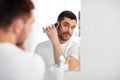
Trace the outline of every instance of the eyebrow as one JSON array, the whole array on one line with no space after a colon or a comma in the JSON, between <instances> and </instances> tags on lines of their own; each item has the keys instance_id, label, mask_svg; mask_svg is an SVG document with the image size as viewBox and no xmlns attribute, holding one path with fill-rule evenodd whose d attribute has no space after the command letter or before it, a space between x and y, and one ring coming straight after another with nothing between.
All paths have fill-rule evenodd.
<instances>
[{"instance_id":1,"label":"eyebrow","mask_svg":"<svg viewBox=\"0 0 120 80\"><path fill-rule=\"evenodd\" d=\"M64 22L62 23L71 24L68 22Z\"/></svg>"},{"instance_id":2,"label":"eyebrow","mask_svg":"<svg viewBox=\"0 0 120 80\"><path fill-rule=\"evenodd\" d=\"M70 26L70 23L68 22L62 22L65 24L69 24ZM76 25L72 25L72 27L76 27Z\"/></svg>"}]
</instances>

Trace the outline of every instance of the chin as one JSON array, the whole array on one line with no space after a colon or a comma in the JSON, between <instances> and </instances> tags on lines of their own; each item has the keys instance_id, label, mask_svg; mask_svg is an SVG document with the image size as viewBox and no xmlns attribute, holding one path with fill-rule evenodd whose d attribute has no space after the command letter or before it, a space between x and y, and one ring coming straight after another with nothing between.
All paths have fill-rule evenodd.
<instances>
[{"instance_id":1,"label":"chin","mask_svg":"<svg viewBox=\"0 0 120 80\"><path fill-rule=\"evenodd\" d=\"M64 38L64 41L67 41L71 38Z\"/></svg>"}]
</instances>

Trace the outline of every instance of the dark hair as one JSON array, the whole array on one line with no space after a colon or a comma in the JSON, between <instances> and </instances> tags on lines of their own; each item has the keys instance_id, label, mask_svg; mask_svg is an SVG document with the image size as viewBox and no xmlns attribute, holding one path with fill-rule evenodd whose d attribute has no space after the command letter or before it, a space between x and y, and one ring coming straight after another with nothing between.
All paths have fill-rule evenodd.
<instances>
[{"instance_id":1,"label":"dark hair","mask_svg":"<svg viewBox=\"0 0 120 80\"><path fill-rule=\"evenodd\" d=\"M30 15L31 11L31 9L34 9L34 6L32 2L30 1L32 0L0 0L0 28L2 28L7 29L10 24L11 24L13 20L17 18L21 18L25 21Z\"/></svg>"},{"instance_id":2,"label":"dark hair","mask_svg":"<svg viewBox=\"0 0 120 80\"><path fill-rule=\"evenodd\" d=\"M58 17L57 20L57 21L61 22L65 17L76 20L77 21L76 15L72 12L67 10L62 12L61 12Z\"/></svg>"}]
</instances>

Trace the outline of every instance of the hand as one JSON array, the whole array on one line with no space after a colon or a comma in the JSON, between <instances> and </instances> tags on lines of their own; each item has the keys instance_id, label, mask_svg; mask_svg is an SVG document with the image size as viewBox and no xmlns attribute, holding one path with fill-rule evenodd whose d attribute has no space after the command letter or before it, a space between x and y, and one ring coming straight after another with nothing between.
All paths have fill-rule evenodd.
<instances>
[{"instance_id":1,"label":"hand","mask_svg":"<svg viewBox=\"0 0 120 80\"><path fill-rule=\"evenodd\" d=\"M43 28L43 30L47 35L48 37L52 42L57 40L58 42L58 36L57 31L54 25L50 25L52 26L49 26L45 28Z\"/></svg>"}]
</instances>

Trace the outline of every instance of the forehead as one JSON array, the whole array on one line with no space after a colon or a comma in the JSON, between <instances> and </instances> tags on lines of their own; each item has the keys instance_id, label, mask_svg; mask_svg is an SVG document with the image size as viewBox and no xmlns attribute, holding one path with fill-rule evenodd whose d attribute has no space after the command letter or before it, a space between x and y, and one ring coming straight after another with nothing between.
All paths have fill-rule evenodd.
<instances>
[{"instance_id":1,"label":"forehead","mask_svg":"<svg viewBox=\"0 0 120 80\"><path fill-rule=\"evenodd\" d=\"M62 23L67 23L71 25L76 25L77 23L77 21L76 20L65 17L61 22Z\"/></svg>"}]
</instances>

